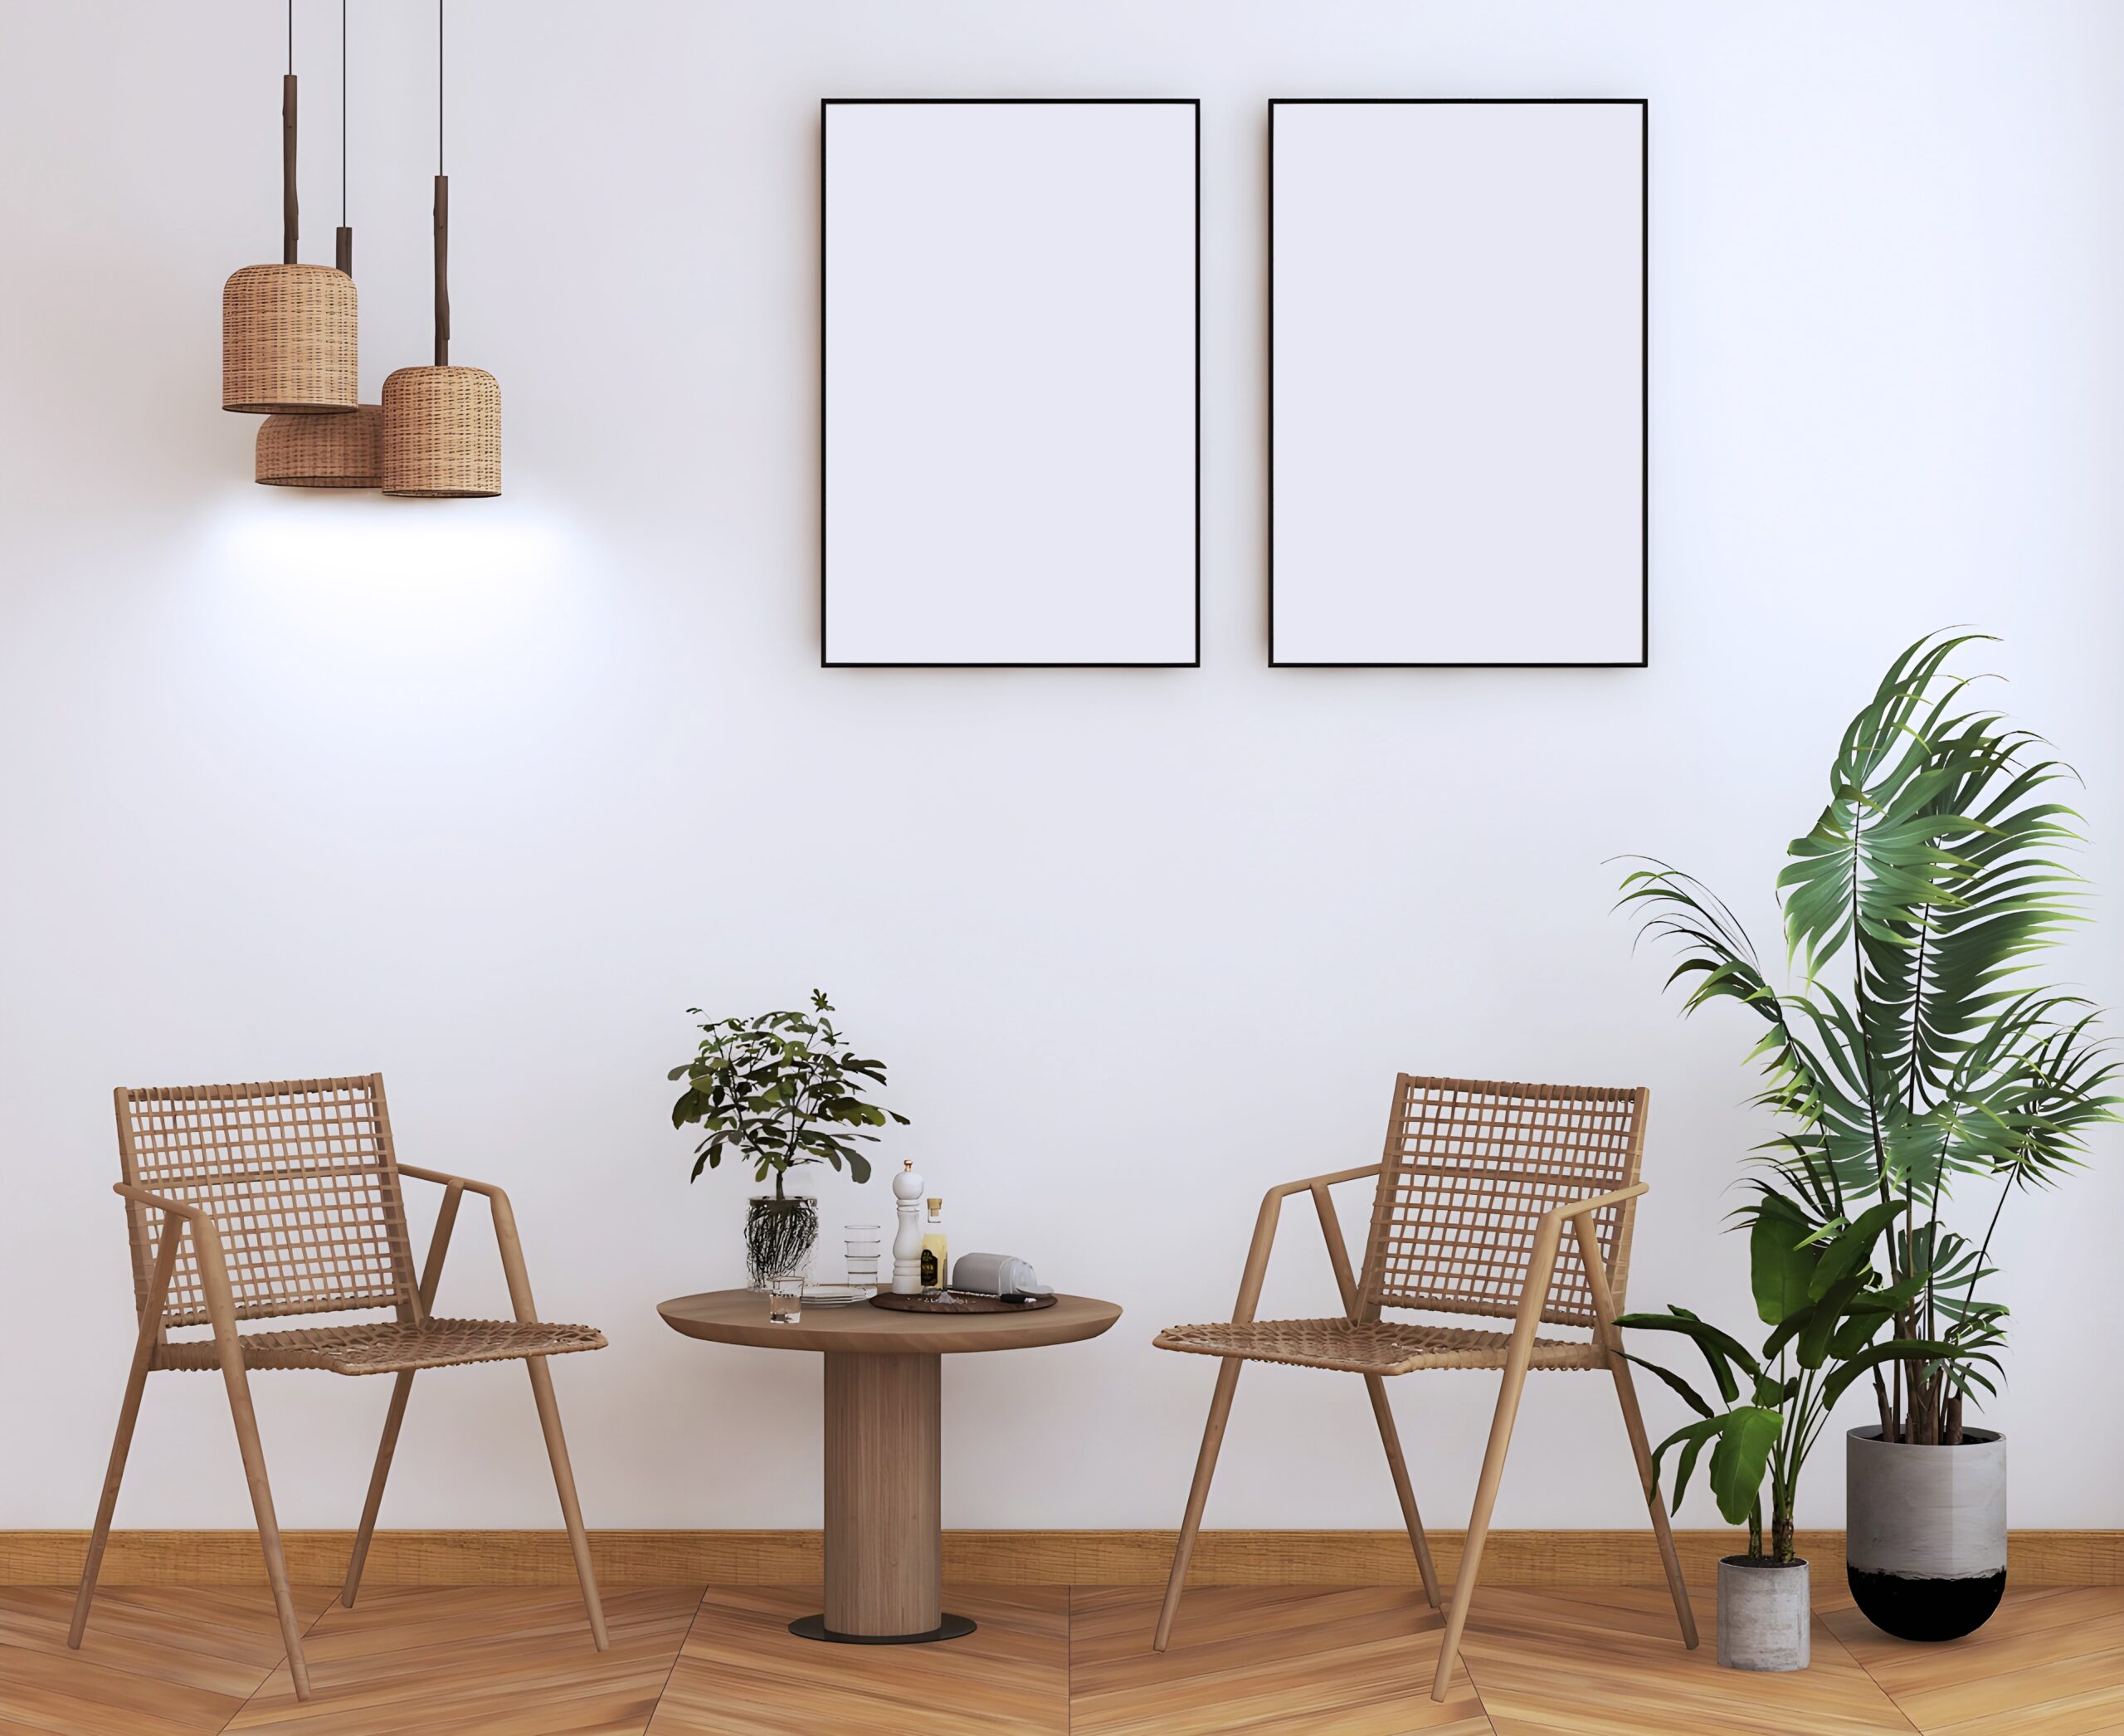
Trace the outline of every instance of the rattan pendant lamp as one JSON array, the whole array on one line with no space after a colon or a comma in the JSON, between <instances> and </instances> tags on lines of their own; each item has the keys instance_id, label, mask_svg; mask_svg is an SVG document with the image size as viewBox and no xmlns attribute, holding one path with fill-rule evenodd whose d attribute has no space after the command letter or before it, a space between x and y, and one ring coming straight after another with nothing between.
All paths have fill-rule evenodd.
<instances>
[{"instance_id":1,"label":"rattan pendant lamp","mask_svg":"<svg viewBox=\"0 0 2124 1736\"><path fill-rule=\"evenodd\" d=\"M285 413L269 416L261 426L256 446L255 480L261 485L344 490L373 490L381 486L382 405L361 403L352 414L300 415ZM336 270L353 278L353 231L347 222L347 4L342 0L341 71L342 80L341 123L342 212L335 242Z\"/></svg>"},{"instance_id":2,"label":"rattan pendant lamp","mask_svg":"<svg viewBox=\"0 0 2124 1736\"><path fill-rule=\"evenodd\" d=\"M293 71L291 0L288 12L288 71L282 83L283 261L239 270L227 280L223 290L223 409L261 415L286 412L312 415L352 412L358 408L357 295L351 277L341 271L298 263L299 213L297 192L297 80Z\"/></svg>"},{"instance_id":3,"label":"rattan pendant lamp","mask_svg":"<svg viewBox=\"0 0 2124 1736\"><path fill-rule=\"evenodd\" d=\"M443 48L444 0L438 0L438 171L434 181L434 365L400 368L387 378L382 392L382 490L388 495L432 498L492 497L500 493L500 400L498 381L485 370L449 363L450 312L447 283L448 179L443 170Z\"/></svg>"}]
</instances>

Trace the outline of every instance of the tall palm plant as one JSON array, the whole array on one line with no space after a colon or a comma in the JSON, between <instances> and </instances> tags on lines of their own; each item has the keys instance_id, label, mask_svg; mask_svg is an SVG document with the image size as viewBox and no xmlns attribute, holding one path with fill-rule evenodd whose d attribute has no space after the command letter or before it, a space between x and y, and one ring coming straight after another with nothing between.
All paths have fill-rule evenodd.
<instances>
[{"instance_id":1,"label":"tall palm plant","mask_svg":"<svg viewBox=\"0 0 2124 1736\"><path fill-rule=\"evenodd\" d=\"M1623 901L1683 954L1669 981L1688 983L1688 1012L1717 999L1739 1002L1766 1025L1751 1055L1766 1081L1756 1102L1776 1111L1785 1125L1759 1152L1805 1214L1805 1240L1829 1238L1874 1207L1893 1222L1885 1243L1895 1340L1912 1348L1872 1369L1884 1440L1918 1444L1958 1443L1965 1399L1992 1390L1990 1351L2004 1343L2005 1307L1983 1295L1993 1234L2009 1198L2054 1181L2083 1158L2091 1128L2119 1118L2120 1100L2107 1093L2117 1070L2091 1031L2100 1014L2080 996L2029 983L2024 974L2081 915L2083 880L2060 858L2078 839L2079 817L2051 792L2069 774L2034 735L1965 700L1970 680L1946 669L1954 653L1981 636L1930 636L1903 651L1844 733L1831 773L1829 801L1776 879L1793 988L1776 989L1731 909L1691 876L1656 861L1625 878ZM1973 1243L1941 1219L1958 1180L1982 1188L1982 1237ZM1781 1194L1766 1183L1751 1217Z\"/></svg>"}]
</instances>

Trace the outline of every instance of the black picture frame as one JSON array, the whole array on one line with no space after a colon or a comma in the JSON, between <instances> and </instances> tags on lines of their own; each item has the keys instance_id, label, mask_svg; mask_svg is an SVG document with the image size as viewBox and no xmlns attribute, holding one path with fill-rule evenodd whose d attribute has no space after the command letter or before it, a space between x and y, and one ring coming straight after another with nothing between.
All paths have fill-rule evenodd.
<instances>
[{"instance_id":1,"label":"black picture frame","mask_svg":"<svg viewBox=\"0 0 2124 1736\"><path fill-rule=\"evenodd\" d=\"M1199 669L1201 655L1201 99L1190 97L955 96L935 97L842 96L821 99L819 162L819 666L823 669ZM1193 651L1190 659L1134 661L885 661L835 658L829 655L828 622L830 557L827 545L829 358L827 188L830 163L828 119L833 108L870 105L951 105L995 106L1021 105L1100 106L1149 105L1186 106L1192 111L1194 170L1193 406Z\"/></svg>"},{"instance_id":2,"label":"black picture frame","mask_svg":"<svg viewBox=\"0 0 2124 1736\"><path fill-rule=\"evenodd\" d=\"M1270 668L1344 669L1547 669L1649 668L1650 647L1649 578L1650 423L1649 100L1641 97L1284 97L1268 100L1267 175L1264 187L1266 307L1265 322L1266 486L1264 505L1268 662ZM1635 106L1640 118L1640 251L1639 654L1636 660L1570 661L1332 661L1279 660L1275 653L1275 539L1274 290L1275 120L1279 107L1360 105L1564 105Z\"/></svg>"}]
</instances>

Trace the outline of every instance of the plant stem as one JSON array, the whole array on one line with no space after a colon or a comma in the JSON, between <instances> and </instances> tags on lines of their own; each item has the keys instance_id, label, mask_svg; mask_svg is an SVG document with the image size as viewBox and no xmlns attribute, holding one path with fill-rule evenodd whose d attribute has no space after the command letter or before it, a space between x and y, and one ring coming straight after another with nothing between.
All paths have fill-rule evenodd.
<instances>
[{"instance_id":1,"label":"plant stem","mask_svg":"<svg viewBox=\"0 0 2124 1736\"><path fill-rule=\"evenodd\" d=\"M2003 1212L2003 1207L2011 1190L2015 1172L2010 1168L1998 1202L1995 1205L1975 1260L1971 1268L1971 1275L1965 1293L1965 1309L1973 1298L1974 1288L1988 1254L1989 1245Z\"/></svg>"}]
</instances>

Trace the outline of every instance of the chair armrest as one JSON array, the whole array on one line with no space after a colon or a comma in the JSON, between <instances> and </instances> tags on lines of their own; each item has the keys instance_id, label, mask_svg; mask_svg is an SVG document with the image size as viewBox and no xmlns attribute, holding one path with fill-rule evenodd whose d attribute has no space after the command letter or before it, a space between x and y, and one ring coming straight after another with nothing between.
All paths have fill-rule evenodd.
<instances>
[{"instance_id":1,"label":"chair armrest","mask_svg":"<svg viewBox=\"0 0 2124 1736\"><path fill-rule=\"evenodd\" d=\"M1267 1198L1281 1199L1298 1192L1309 1191L1318 1187L1331 1187L1345 1182L1366 1178L1376 1178L1381 1167L1378 1163L1368 1166L1329 1173L1280 1184L1268 1190Z\"/></svg>"},{"instance_id":2,"label":"chair armrest","mask_svg":"<svg viewBox=\"0 0 2124 1736\"><path fill-rule=\"evenodd\" d=\"M120 1182L112 1190L121 1197L165 1215L165 1238L173 1234L167 1223L172 1218L181 1220L191 1234L202 1300L217 1336L235 1331L234 1305L217 1224L211 1212L203 1207L186 1204L137 1185ZM151 1286L150 1300L158 1309L161 1304L161 1285L166 1285L174 1252L174 1242L166 1249L158 1249L157 1268L161 1284ZM163 1252L172 1256L168 1262L162 1258Z\"/></svg>"},{"instance_id":3,"label":"chair armrest","mask_svg":"<svg viewBox=\"0 0 2124 1736\"><path fill-rule=\"evenodd\" d=\"M1343 1290L1346 1309L1350 1304L1350 1286L1346 1281L1347 1261L1325 1202L1328 1189L1338 1183L1377 1176L1381 1166L1376 1164L1310 1177L1273 1187L1264 1194L1249 1252L1233 1316L1235 1322L1247 1322L1254 1319L1284 1199L1299 1192L1311 1192L1320 1212L1323 1233L1328 1236L1331 1261L1335 1265L1338 1285Z\"/></svg>"},{"instance_id":4,"label":"chair armrest","mask_svg":"<svg viewBox=\"0 0 2124 1736\"><path fill-rule=\"evenodd\" d=\"M449 1187L486 1196L490 1199L506 1198L504 1190L495 1184L484 1183L446 1173L414 1166L400 1162L397 1167L400 1174Z\"/></svg>"},{"instance_id":5,"label":"chair armrest","mask_svg":"<svg viewBox=\"0 0 2124 1736\"><path fill-rule=\"evenodd\" d=\"M401 1163L397 1167L400 1174L441 1185L447 1190L421 1285L421 1298L423 1313L431 1309L459 1197L467 1191L488 1198L491 1219L512 1306L519 1322L533 1323L538 1318L510 1202L504 1191L498 1186Z\"/></svg>"},{"instance_id":6,"label":"chair armrest","mask_svg":"<svg viewBox=\"0 0 2124 1736\"><path fill-rule=\"evenodd\" d=\"M1611 1342L1613 1304L1591 1218L1599 1211L1647 1193L1649 1184L1640 1182L1625 1188L1562 1203L1544 1213L1538 1222L1525 1287L1515 1326L1514 1339L1530 1346L1550 1289L1564 1226L1569 1223L1576 1237L1594 1304L1595 1339L1605 1349L1620 1348Z\"/></svg>"},{"instance_id":7,"label":"chair armrest","mask_svg":"<svg viewBox=\"0 0 2124 1736\"><path fill-rule=\"evenodd\" d=\"M213 1224L212 1215L202 1207L184 1203L134 1184L120 1183L114 1184L112 1192L140 1204L184 1219L192 1223L204 1223L211 1228Z\"/></svg>"},{"instance_id":8,"label":"chair armrest","mask_svg":"<svg viewBox=\"0 0 2124 1736\"><path fill-rule=\"evenodd\" d=\"M1567 1202L1552 1208L1543 1215L1544 1224L1553 1220L1560 1231L1562 1224L1649 1192L1649 1184L1640 1182L1625 1188Z\"/></svg>"}]
</instances>

